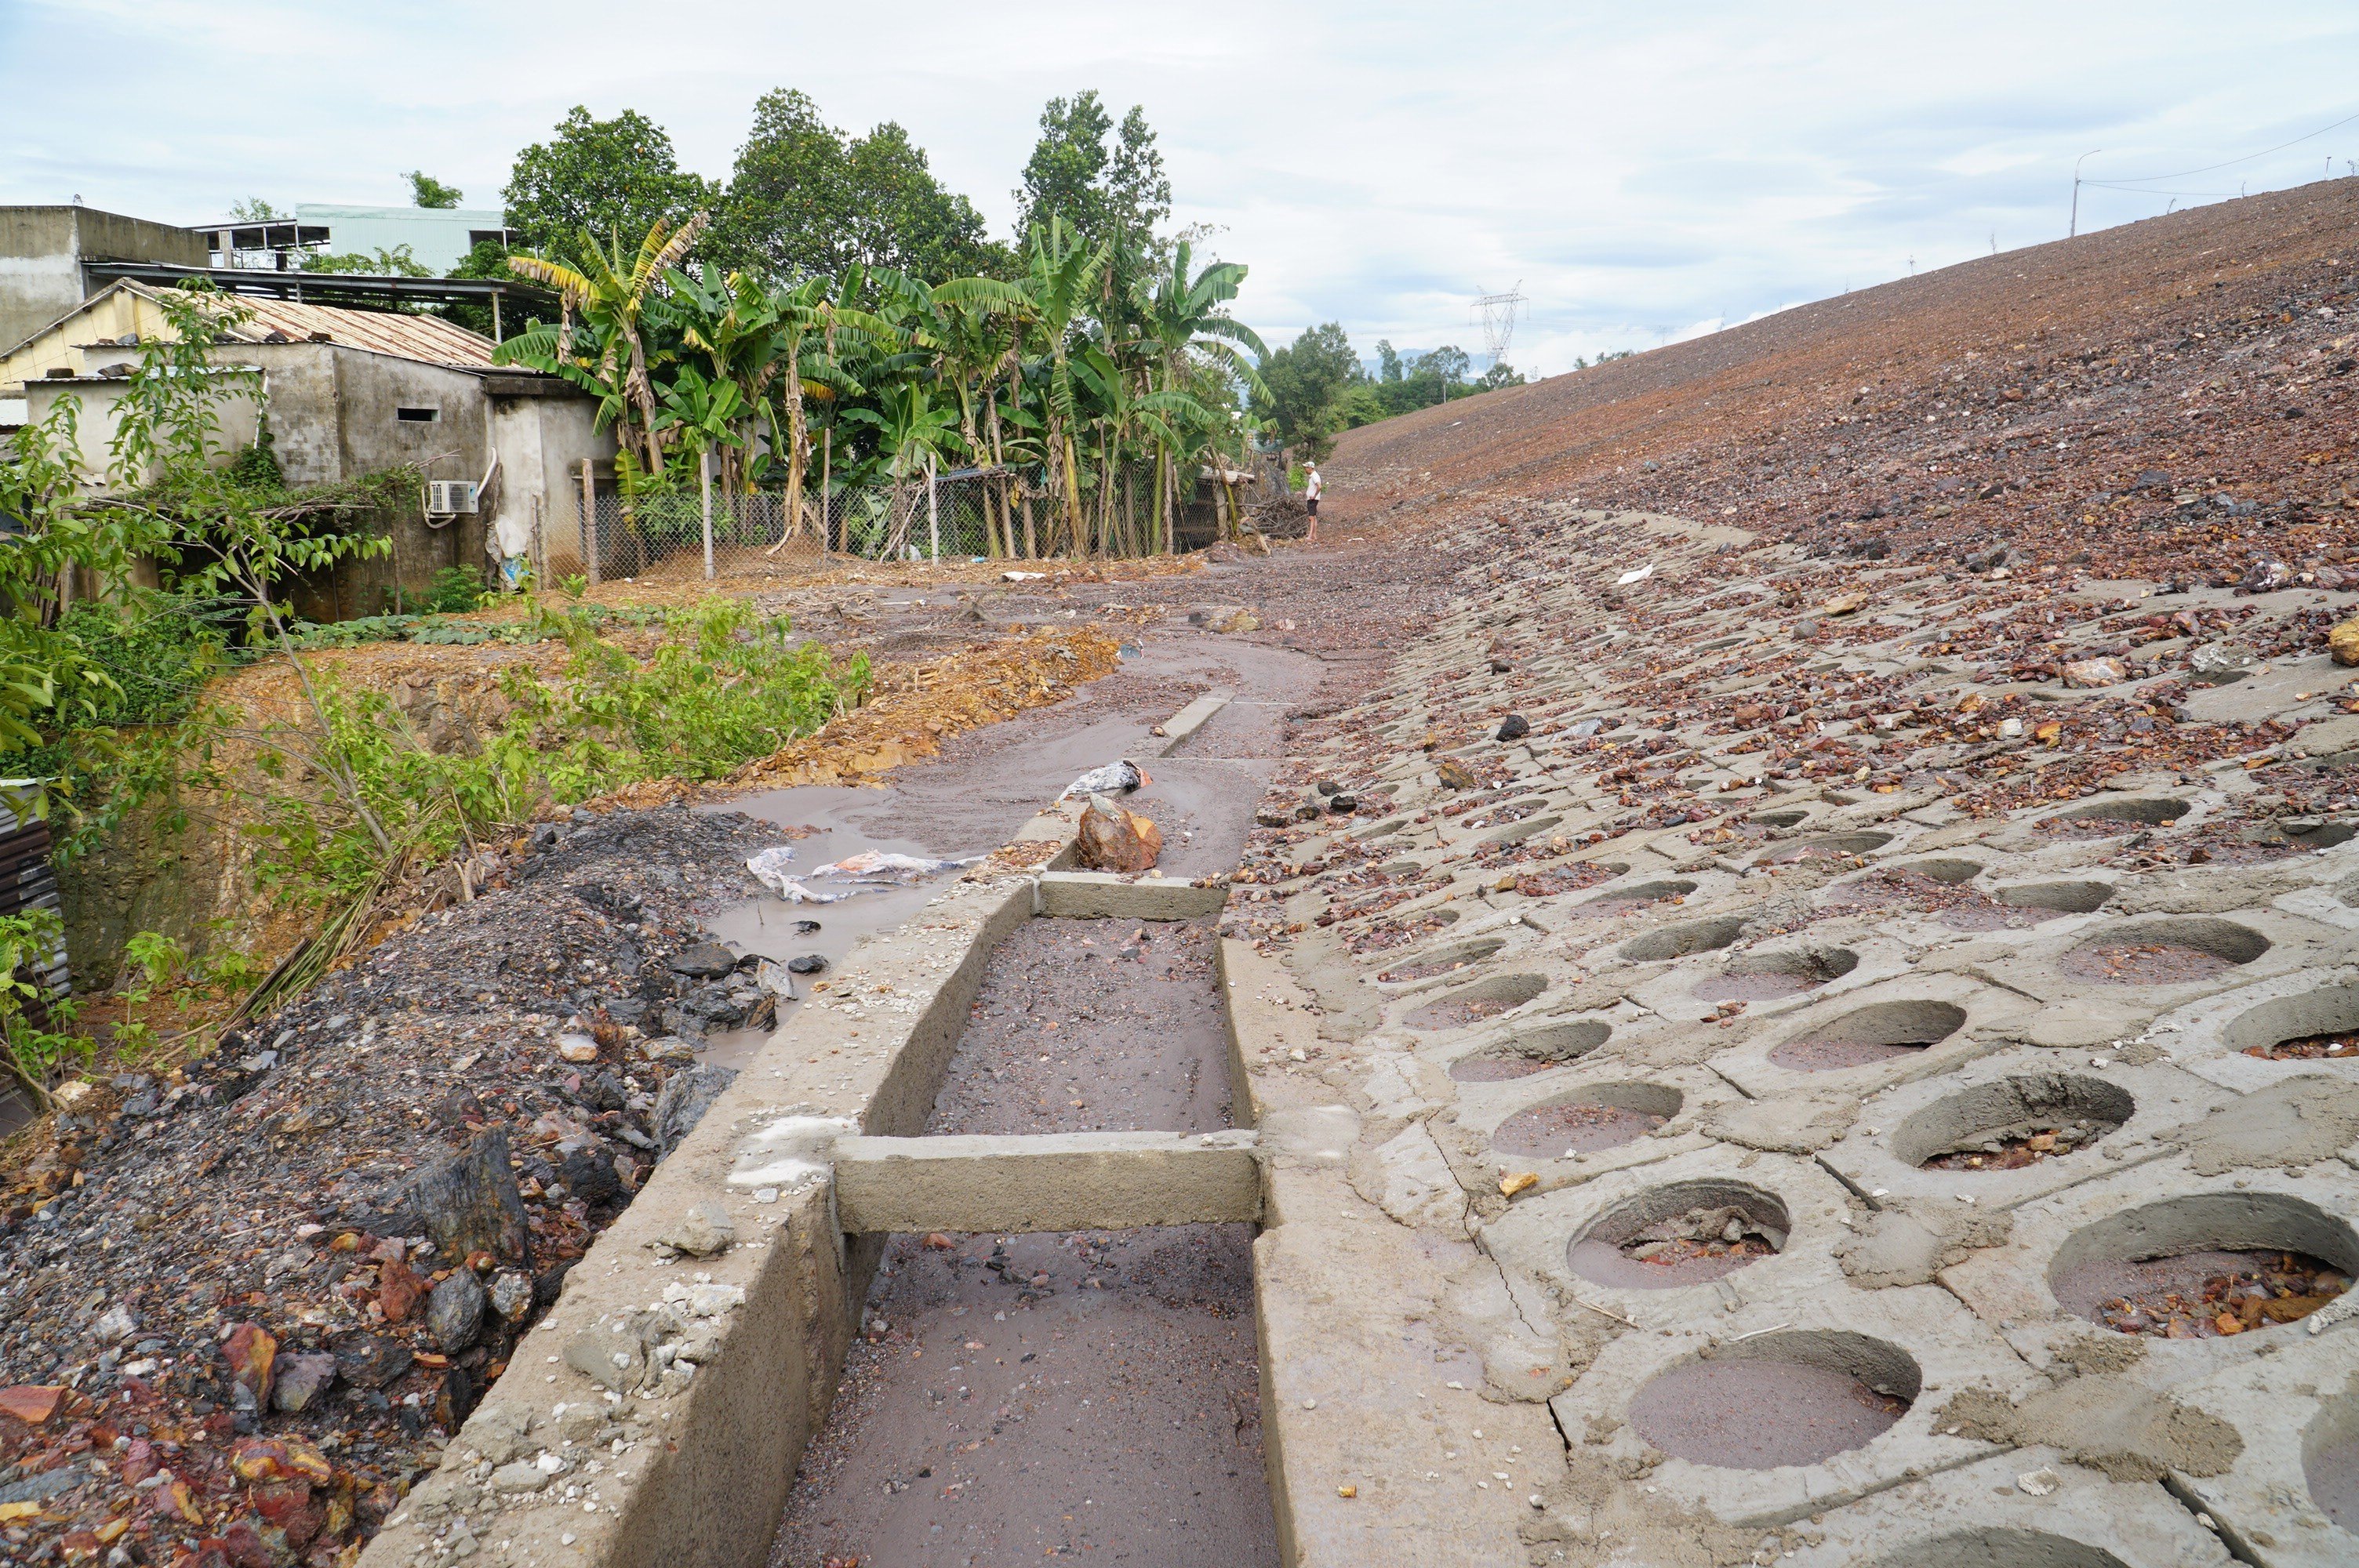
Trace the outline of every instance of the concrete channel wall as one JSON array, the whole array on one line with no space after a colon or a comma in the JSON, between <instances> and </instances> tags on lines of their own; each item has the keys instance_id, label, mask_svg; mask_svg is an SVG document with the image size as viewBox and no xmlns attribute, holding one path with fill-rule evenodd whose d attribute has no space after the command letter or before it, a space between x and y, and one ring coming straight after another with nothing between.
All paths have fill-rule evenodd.
<instances>
[{"instance_id":1,"label":"concrete channel wall","mask_svg":"<svg viewBox=\"0 0 2359 1568\"><path fill-rule=\"evenodd\" d=\"M1081 804L1062 801L1030 823L1013 848L970 871L897 931L866 939L804 1000L568 1277L563 1293L451 1443L440 1469L414 1490L363 1555L364 1568L451 1562L578 1568L754 1568L764 1563L807 1442L824 1422L886 1233L903 1228L1047 1229L1257 1218L1266 1202L1254 1131L923 1140L920 1134L995 946L1033 916L1187 918L1219 909L1223 888L1068 871ZM1241 1070L1235 1078L1239 1120L1252 1100Z\"/></svg>"}]
</instances>

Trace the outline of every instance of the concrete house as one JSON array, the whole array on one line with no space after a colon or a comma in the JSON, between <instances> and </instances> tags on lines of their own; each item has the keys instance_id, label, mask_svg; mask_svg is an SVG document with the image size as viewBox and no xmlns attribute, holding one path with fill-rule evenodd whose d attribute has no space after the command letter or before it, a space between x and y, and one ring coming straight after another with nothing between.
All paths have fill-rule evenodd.
<instances>
[{"instance_id":1,"label":"concrete house","mask_svg":"<svg viewBox=\"0 0 2359 1568\"><path fill-rule=\"evenodd\" d=\"M487 569L516 557L557 578L579 568L581 465L610 465L615 442L595 427L595 402L560 379L492 364L493 342L437 317L366 311L288 300L240 300L245 319L225 324L213 360L260 373L262 399L223 399L221 438L230 450L266 438L285 477L295 485L340 481L408 465L423 481L413 504L381 519L395 546L386 558L349 564L332 582L315 583L303 612L322 620L380 612L398 590L417 595L447 566ZM0 356L0 396L22 395L27 420L40 422L68 395L79 401L78 438L87 485L104 491L117 406L145 341L168 330L160 295L142 284L118 280Z\"/></svg>"}]
</instances>

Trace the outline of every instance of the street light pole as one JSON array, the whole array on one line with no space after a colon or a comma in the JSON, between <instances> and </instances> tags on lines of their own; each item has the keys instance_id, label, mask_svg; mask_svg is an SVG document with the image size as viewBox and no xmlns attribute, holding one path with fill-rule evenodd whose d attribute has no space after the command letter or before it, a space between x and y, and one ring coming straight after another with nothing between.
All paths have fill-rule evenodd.
<instances>
[{"instance_id":1,"label":"street light pole","mask_svg":"<svg viewBox=\"0 0 2359 1568\"><path fill-rule=\"evenodd\" d=\"M2093 149L2077 158L2074 165L2071 218L2067 237L2075 237L2077 233L2077 208L2078 191L2081 181L2081 167L2087 157L2095 156L2105 149Z\"/></svg>"}]
</instances>

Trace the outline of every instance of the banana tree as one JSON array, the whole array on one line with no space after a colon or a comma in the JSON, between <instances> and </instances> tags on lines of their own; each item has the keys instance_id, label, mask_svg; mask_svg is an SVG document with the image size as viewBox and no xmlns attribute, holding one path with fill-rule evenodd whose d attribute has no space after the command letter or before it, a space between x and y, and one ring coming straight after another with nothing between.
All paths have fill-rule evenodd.
<instances>
[{"instance_id":1,"label":"banana tree","mask_svg":"<svg viewBox=\"0 0 2359 1568\"><path fill-rule=\"evenodd\" d=\"M1240 263L1214 262L1190 277L1191 246L1183 240L1173 250L1169 270L1158 276L1152 294L1142 292L1134 303L1154 356L1159 391L1177 392L1190 377L1190 366L1200 363L1258 391L1262 384L1256 364L1242 351L1243 348L1265 357L1267 351L1256 333L1227 314L1226 307L1236 296L1249 268ZM1175 449L1173 444L1159 442L1157 455L1158 526L1167 553L1174 547L1175 531L1165 511L1168 497L1176 507L1178 461L1193 461L1203 448Z\"/></svg>"},{"instance_id":2,"label":"banana tree","mask_svg":"<svg viewBox=\"0 0 2359 1568\"><path fill-rule=\"evenodd\" d=\"M675 229L658 219L626 263L618 235L608 252L584 232L579 268L538 256L510 256L510 270L559 293L561 319L555 330L538 326L499 345L494 351L495 363L521 363L562 376L599 396L601 424L615 423L626 450L635 450L646 473L662 474L664 440L658 427L658 397L650 373L650 355L644 329L651 308L659 309L658 286L681 261L710 219L701 211ZM594 339L595 358L575 352L573 319L578 313Z\"/></svg>"},{"instance_id":3,"label":"banana tree","mask_svg":"<svg viewBox=\"0 0 2359 1568\"><path fill-rule=\"evenodd\" d=\"M944 453L954 449L958 438L957 411L936 399L931 389L919 380L908 379L887 387L875 408L862 407L846 411L845 420L870 427L875 433L883 472L892 488L893 502L886 546L897 558L903 551L919 489Z\"/></svg>"},{"instance_id":4,"label":"banana tree","mask_svg":"<svg viewBox=\"0 0 2359 1568\"><path fill-rule=\"evenodd\" d=\"M1077 325L1087 317L1097 280L1108 259L1109 244L1092 246L1068 228L1060 216L1052 216L1045 229L1038 224L1031 229L1025 274L1018 283L1026 297L1026 312L1042 348L1042 410L1053 478L1058 487L1068 543L1078 548L1085 533L1079 492L1074 431L1079 417L1069 348Z\"/></svg>"}]
</instances>

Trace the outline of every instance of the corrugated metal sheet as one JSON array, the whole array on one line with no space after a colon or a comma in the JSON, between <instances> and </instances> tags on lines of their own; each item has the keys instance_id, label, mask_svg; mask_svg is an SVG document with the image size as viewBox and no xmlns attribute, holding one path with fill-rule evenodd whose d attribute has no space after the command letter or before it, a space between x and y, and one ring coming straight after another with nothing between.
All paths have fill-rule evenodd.
<instances>
[{"instance_id":1,"label":"corrugated metal sheet","mask_svg":"<svg viewBox=\"0 0 2359 1568\"><path fill-rule=\"evenodd\" d=\"M338 344L429 362L472 368L490 368L495 343L438 317L404 315L270 299L245 299L239 302L252 311L252 317L235 329L233 335L243 341L266 342L274 332L298 342L321 335Z\"/></svg>"}]
</instances>

